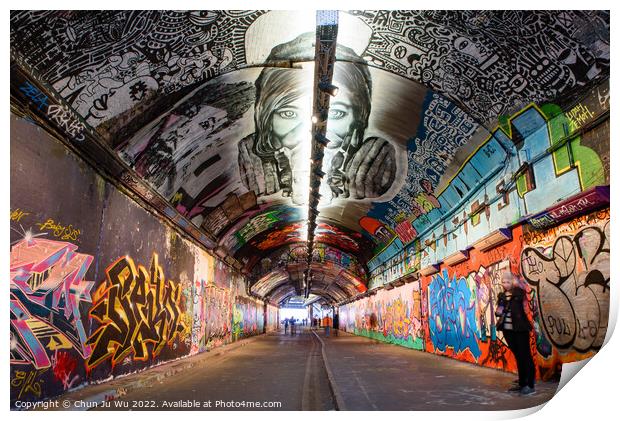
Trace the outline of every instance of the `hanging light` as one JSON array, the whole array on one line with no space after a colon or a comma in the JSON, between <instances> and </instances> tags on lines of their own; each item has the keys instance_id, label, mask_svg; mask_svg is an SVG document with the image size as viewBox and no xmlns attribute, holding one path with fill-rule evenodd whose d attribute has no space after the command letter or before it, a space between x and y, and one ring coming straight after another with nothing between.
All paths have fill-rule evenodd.
<instances>
[{"instance_id":1,"label":"hanging light","mask_svg":"<svg viewBox=\"0 0 620 421\"><path fill-rule=\"evenodd\" d=\"M327 137L320 132L316 132L314 138L318 143L325 147L327 146L327 145L330 141Z\"/></svg>"},{"instance_id":2,"label":"hanging light","mask_svg":"<svg viewBox=\"0 0 620 421\"><path fill-rule=\"evenodd\" d=\"M319 89L323 92L327 93L331 96L334 97L338 94L339 88L336 86L332 84L327 81L323 81L319 83Z\"/></svg>"}]
</instances>

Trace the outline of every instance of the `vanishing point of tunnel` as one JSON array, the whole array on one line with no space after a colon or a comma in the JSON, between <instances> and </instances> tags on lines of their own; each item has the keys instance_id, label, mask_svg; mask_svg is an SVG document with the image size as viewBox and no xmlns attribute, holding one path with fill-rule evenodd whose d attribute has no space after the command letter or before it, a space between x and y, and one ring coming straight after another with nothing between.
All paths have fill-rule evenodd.
<instances>
[{"instance_id":1,"label":"vanishing point of tunnel","mask_svg":"<svg viewBox=\"0 0 620 421\"><path fill-rule=\"evenodd\" d=\"M604 344L608 328L610 293L610 11L441 11L381 10L317 11L163 10L65 11L10 11L10 403L13 410L87 409L94 410L497 410L527 408L549 401L556 391L563 364L592 358Z\"/></svg>"}]
</instances>

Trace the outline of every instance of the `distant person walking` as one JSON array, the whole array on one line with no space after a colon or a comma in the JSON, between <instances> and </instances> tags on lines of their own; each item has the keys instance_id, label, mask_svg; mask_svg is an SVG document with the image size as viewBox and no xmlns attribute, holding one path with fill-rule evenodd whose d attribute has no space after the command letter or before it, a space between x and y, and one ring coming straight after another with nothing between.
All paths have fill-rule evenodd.
<instances>
[{"instance_id":1,"label":"distant person walking","mask_svg":"<svg viewBox=\"0 0 620 421\"><path fill-rule=\"evenodd\" d=\"M509 391L518 392L522 395L530 395L535 393L535 366L530 347L530 333L532 326L527 316L525 308L528 304L527 293L518 286L515 277L509 272L505 272L502 276L502 286L505 290L499 294L496 311L498 330L503 331L508 347L514 355L517 363L518 373L518 386L512 387Z\"/></svg>"},{"instance_id":2,"label":"distant person walking","mask_svg":"<svg viewBox=\"0 0 620 421\"><path fill-rule=\"evenodd\" d=\"M285 334L287 334L289 322L289 319L287 318L285 319L284 320Z\"/></svg>"},{"instance_id":3,"label":"distant person walking","mask_svg":"<svg viewBox=\"0 0 620 421\"><path fill-rule=\"evenodd\" d=\"M325 328L325 333L328 338L330 334L330 330L332 323L332 319L328 316L327 316L323 318L323 325Z\"/></svg>"}]
</instances>

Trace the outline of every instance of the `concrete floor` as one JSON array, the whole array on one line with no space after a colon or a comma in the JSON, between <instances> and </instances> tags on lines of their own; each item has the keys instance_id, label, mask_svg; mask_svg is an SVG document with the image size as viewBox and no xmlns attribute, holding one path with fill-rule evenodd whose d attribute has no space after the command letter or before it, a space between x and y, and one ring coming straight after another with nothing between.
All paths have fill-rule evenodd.
<instances>
[{"instance_id":1,"label":"concrete floor","mask_svg":"<svg viewBox=\"0 0 620 421\"><path fill-rule=\"evenodd\" d=\"M478 410L510 410L534 407L546 402L552 398L558 386L558 382L538 382L535 395L527 396L507 392L517 375L410 349L340 332L337 336L324 337L324 331L318 331L325 344L325 351L337 390L345 410L440 410L444 411L457 410L461 411Z\"/></svg>"},{"instance_id":2,"label":"concrete floor","mask_svg":"<svg viewBox=\"0 0 620 421\"><path fill-rule=\"evenodd\" d=\"M385 343L340 332L338 336L325 337L323 330L312 331L306 328L296 336L273 333L242 341L230 349L219 353L205 353L100 385L85 388L65 397L88 400L88 393L105 393L98 390L122 390L130 381L140 386L130 387L111 401L92 409L103 410L332 410L504 410L535 407L552 399L558 383L546 382L536 384L536 394L526 397L507 392L515 375ZM276 406L262 408L253 403L276 402Z\"/></svg>"},{"instance_id":3,"label":"concrete floor","mask_svg":"<svg viewBox=\"0 0 620 421\"><path fill-rule=\"evenodd\" d=\"M295 336L273 333L265 335L246 346L235 349L210 359L206 363L163 380L131 391L124 396L110 403L108 407L97 407L96 410L154 410L257 410L333 410L334 404L321 355L321 343L308 329ZM199 402L200 407L163 407L163 401L172 403L186 401ZM263 405L268 401L280 406L263 408L252 405L255 401ZM136 402L141 402L142 408L134 406ZM126 402L130 407L125 407L121 402ZM207 407L209 400L211 405Z\"/></svg>"}]
</instances>

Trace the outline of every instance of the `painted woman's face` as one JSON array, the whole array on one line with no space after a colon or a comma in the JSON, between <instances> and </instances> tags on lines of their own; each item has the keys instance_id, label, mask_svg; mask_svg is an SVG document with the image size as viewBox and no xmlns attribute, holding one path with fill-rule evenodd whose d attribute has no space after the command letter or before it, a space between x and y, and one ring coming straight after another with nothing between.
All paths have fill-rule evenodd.
<instances>
[{"instance_id":1,"label":"painted woman's face","mask_svg":"<svg viewBox=\"0 0 620 421\"><path fill-rule=\"evenodd\" d=\"M273 111L272 116L272 134L284 148L295 149L299 144L310 140L311 118L312 114L310 104L311 99L307 96L303 96L294 101L279 108Z\"/></svg>"},{"instance_id":2,"label":"painted woman's face","mask_svg":"<svg viewBox=\"0 0 620 421\"><path fill-rule=\"evenodd\" d=\"M271 119L271 133L275 144L281 146L290 163L292 174L292 193L291 198L294 204L303 204L307 200L310 180L309 173L310 168L311 122L311 95L305 95L273 111Z\"/></svg>"},{"instance_id":3,"label":"painted woman's face","mask_svg":"<svg viewBox=\"0 0 620 421\"><path fill-rule=\"evenodd\" d=\"M341 89L337 97L334 98L330 104L328 124L327 127L328 133L328 137L332 141L329 145L330 148L339 148L346 137L352 134L351 128L354 121L353 109L350 96L346 90Z\"/></svg>"},{"instance_id":4,"label":"painted woman's face","mask_svg":"<svg viewBox=\"0 0 620 421\"><path fill-rule=\"evenodd\" d=\"M308 85L308 93L272 111L270 133L273 144L282 149L289 159L292 172L292 199L295 204L304 203L308 198L311 141L312 137L311 129L312 103L312 89ZM345 88L341 87L337 96L331 99L328 117L327 130L327 136L331 141L325 151L324 168L329 168L334 154L351 141L355 119L353 112L353 106L350 92ZM331 195L328 191L321 191L325 195ZM308 74L303 77L313 77ZM300 80L300 84L306 79Z\"/></svg>"},{"instance_id":5,"label":"painted woman's face","mask_svg":"<svg viewBox=\"0 0 620 421\"><path fill-rule=\"evenodd\" d=\"M278 140L281 146L290 149L294 149L302 142L309 141L311 127L312 105L312 92L308 92L308 94L273 111L271 122L272 135ZM354 122L353 107L350 94L346 89L341 88L337 96L331 100L328 117L327 132L331 142L329 148L339 148L346 137L352 134L352 126Z\"/></svg>"}]
</instances>

